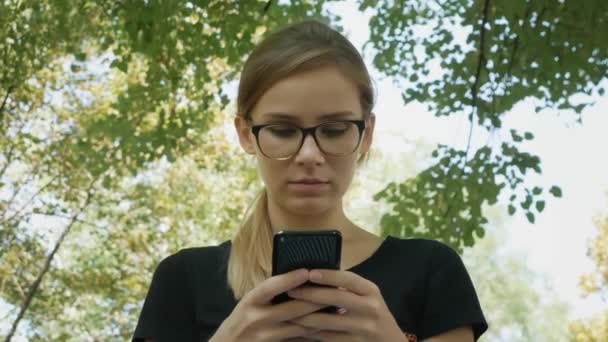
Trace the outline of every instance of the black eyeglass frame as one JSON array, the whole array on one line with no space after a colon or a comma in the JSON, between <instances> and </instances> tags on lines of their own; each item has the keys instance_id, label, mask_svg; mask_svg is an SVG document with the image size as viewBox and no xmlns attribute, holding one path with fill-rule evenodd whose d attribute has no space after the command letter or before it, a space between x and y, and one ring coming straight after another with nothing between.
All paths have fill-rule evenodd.
<instances>
[{"instance_id":1,"label":"black eyeglass frame","mask_svg":"<svg viewBox=\"0 0 608 342\"><path fill-rule=\"evenodd\" d=\"M255 125L251 125L251 130L256 139L256 142L260 151L268 158L276 160L286 160L291 158L297 154L300 150L307 135L311 134L319 150L328 155L335 157L343 157L353 154L360 145L366 125L366 120L363 119L359 120L340 120L328 121L318 124L318 125L305 128L289 123L274 123ZM290 126L299 129L302 133L300 144L293 154L286 157L277 158L266 155L260 145L259 138L259 133L264 127L273 126L278 126L276 125ZM344 122L352 123L357 126L359 133L358 141L352 151L346 154L340 154L338 155L326 152L320 145L315 131L320 127L328 124L337 123L342 123Z\"/></svg>"}]
</instances>

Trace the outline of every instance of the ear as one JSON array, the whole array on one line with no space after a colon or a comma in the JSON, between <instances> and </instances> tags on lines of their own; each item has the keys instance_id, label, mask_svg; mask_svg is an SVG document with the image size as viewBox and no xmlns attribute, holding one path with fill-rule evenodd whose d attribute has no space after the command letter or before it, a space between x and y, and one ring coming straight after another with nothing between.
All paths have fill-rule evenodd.
<instances>
[{"instance_id":1,"label":"ear","mask_svg":"<svg viewBox=\"0 0 608 342\"><path fill-rule=\"evenodd\" d=\"M242 115L237 115L234 121L234 125L238 136L239 142L244 151L249 154L256 154L255 141L255 137L252 135L249 123L247 121Z\"/></svg>"},{"instance_id":2,"label":"ear","mask_svg":"<svg viewBox=\"0 0 608 342\"><path fill-rule=\"evenodd\" d=\"M375 114L373 113L372 112L366 121L366 126L364 131L363 132L363 137L361 143L360 151L360 155L365 155L369 150L371 146L373 140L373 136L375 127Z\"/></svg>"}]
</instances>

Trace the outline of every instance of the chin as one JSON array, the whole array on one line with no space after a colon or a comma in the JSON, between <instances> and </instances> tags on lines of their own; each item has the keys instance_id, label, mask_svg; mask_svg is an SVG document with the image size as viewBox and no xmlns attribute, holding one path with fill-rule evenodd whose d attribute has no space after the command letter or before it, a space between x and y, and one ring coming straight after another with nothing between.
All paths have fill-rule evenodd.
<instances>
[{"instance_id":1,"label":"chin","mask_svg":"<svg viewBox=\"0 0 608 342\"><path fill-rule=\"evenodd\" d=\"M329 198L307 197L301 197L299 198L291 198L286 200L283 205L284 209L294 214L299 215L319 215L324 213L332 209L335 205L334 201L330 200Z\"/></svg>"}]
</instances>

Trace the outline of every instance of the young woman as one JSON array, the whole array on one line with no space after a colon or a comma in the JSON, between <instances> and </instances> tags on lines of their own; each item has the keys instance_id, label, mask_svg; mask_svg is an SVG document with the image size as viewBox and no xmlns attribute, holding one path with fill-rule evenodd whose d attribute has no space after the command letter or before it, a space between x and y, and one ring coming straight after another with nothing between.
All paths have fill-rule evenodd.
<instances>
[{"instance_id":1,"label":"young woman","mask_svg":"<svg viewBox=\"0 0 608 342\"><path fill-rule=\"evenodd\" d=\"M156 270L135 331L134 340L163 341L329 341L475 341L487 328L474 288L460 257L452 250L439 242L417 239L380 238L357 226L345 215L342 200L358 164L368 152L373 138L375 119L373 112L374 93L369 74L359 53L345 37L322 23L307 20L274 33L257 46L244 65L239 85L235 126L243 150L255 157L265 188L233 239L216 246L186 249L164 259ZM299 270L271 277L272 235L279 230L302 229L339 229L343 237L341 270ZM272 297L288 290L293 300L275 305L269 304ZM323 313L316 310L332 305L341 308L337 313ZM332 286L328 287L299 286L308 281Z\"/></svg>"}]
</instances>

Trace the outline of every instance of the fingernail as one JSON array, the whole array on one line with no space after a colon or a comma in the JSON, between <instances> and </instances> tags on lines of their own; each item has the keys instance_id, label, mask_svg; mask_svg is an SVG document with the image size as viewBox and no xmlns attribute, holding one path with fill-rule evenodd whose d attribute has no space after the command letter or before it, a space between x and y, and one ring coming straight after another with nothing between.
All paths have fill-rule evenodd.
<instances>
[{"instance_id":1,"label":"fingernail","mask_svg":"<svg viewBox=\"0 0 608 342\"><path fill-rule=\"evenodd\" d=\"M311 271L309 276L311 280L321 280L322 278L322 274L318 271Z\"/></svg>"}]
</instances>

